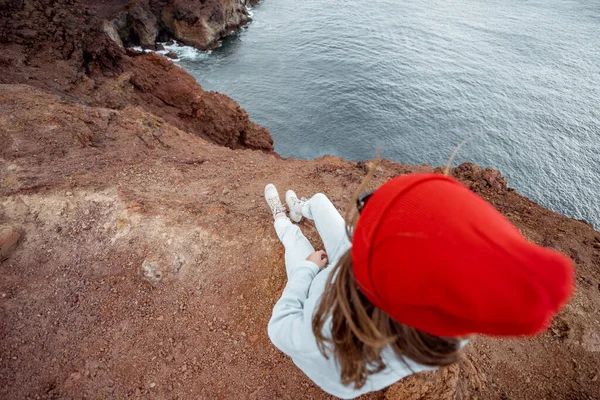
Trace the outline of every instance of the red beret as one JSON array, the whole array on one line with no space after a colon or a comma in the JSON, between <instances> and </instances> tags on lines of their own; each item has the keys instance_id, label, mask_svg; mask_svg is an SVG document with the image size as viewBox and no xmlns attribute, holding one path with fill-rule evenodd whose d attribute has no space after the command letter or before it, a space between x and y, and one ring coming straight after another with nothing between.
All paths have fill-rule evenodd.
<instances>
[{"instance_id":1,"label":"red beret","mask_svg":"<svg viewBox=\"0 0 600 400\"><path fill-rule=\"evenodd\" d=\"M533 244L523 237L517 229L491 205L456 180L440 174L412 174L394 178L382 185L369 199L362 211L355 230L352 244L352 258L355 278L361 290L370 301L399 322L437 336L459 336L477 333L502 336L529 335L538 333L548 327L553 317L569 298L574 288L574 272L571 260L558 252Z\"/></svg>"}]
</instances>

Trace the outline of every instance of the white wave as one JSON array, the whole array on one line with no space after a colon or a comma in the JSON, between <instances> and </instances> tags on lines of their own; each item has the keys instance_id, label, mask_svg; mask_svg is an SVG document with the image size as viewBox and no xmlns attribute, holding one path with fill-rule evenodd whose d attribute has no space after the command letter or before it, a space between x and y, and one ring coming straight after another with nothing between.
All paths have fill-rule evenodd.
<instances>
[{"instance_id":1,"label":"white wave","mask_svg":"<svg viewBox=\"0 0 600 400\"><path fill-rule=\"evenodd\" d=\"M176 62L182 60L197 60L206 58L213 52L209 50L207 51L201 51L191 46L180 45L177 41L173 41L173 45L167 45L165 41L165 43L160 43L164 48L164 50L155 51L159 54L164 55L170 52L176 54L178 58L171 61Z\"/></svg>"},{"instance_id":2,"label":"white wave","mask_svg":"<svg viewBox=\"0 0 600 400\"><path fill-rule=\"evenodd\" d=\"M152 52L152 50L146 49L144 49L140 46L134 46L132 47L131 48L131 49L141 52L147 53L148 52Z\"/></svg>"}]
</instances>

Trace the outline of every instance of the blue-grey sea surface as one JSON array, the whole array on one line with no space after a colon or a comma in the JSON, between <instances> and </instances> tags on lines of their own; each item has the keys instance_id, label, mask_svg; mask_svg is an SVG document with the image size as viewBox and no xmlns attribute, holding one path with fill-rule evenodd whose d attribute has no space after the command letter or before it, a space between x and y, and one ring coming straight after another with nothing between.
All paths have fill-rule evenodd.
<instances>
[{"instance_id":1,"label":"blue-grey sea surface","mask_svg":"<svg viewBox=\"0 0 600 400\"><path fill-rule=\"evenodd\" d=\"M600 228L600 1L578 0L377 0L361 2L322 0L266 0L252 9L254 21L239 33L224 41L220 48L207 54L179 48L180 65L190 72L204 88L224 93L238 101L255 122L267 127L274 138L276 151L285 157L312 158L331 153L351 160L370 159L380 149L383 157L402 163L444 165L455 147L466 138L474 138L461 149L454 164L467 161L500 170L508 178L510 186L548 208L576 218L582 218Z\"/></svg>"}]
</instances>

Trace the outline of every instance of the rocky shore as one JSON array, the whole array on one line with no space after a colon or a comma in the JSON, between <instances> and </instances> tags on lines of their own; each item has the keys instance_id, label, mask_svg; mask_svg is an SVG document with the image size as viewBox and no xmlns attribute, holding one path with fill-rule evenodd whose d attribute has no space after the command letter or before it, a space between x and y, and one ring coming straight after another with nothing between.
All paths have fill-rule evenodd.
<instances>
[{"instance_id":1,"label":"rocky shore","mask_svg":"<svg viewBox=\"0 0 600 400\"><path fill-rule=\"evenodd\" d=\"M272 182L282 189L293 188L302 196L324 191L343 212L354 189L365 175L368 162L349 162L333 156L306 161L278 157L268 131L250 121L246 112L225 95L205 91L187 73L160 55L138 53L118 44L154 46L155 40L188 38L198 48L208 48L224 34L248 22L243 3L231 1L145 1L7 0L0 2L0 288L0 397L4 399L44 398L329 398L269 343L265 328L272 308L284 286L283 251L274 232L261 192L266 182ZM600 399L600 234L588 224L553 213L511 190L500 172L467 163L454 168L452 174L507 216L530 240L562 251L576 261L577 289L574 297L544 335L528 340L499 340L481 337L469 344L463 362L432 377L413 376L365 399ZM404 165L384 160L375 176L374 187L397 174L436 170L429 166ZM316 248L320 245L315 228L305 221L300 225Z\"/></svg>"},{"instance_id":2,"label":"rocky shore","mask_svg":"<svg viewBox=\"0 0 600 400\"><path fill-rule=\"evenodd\" d=\"M254 5L257 1L227 0L178 0L174 1L160 0L115 0L104 2L85 0L83 3L96 12L102 20L103 31L122 47L141 46L147 48L156 49L156 42L167 42L171 40L176 40L186 45L193 46L201 50L211 49L217 46L219 40L230 35L249 22L250 18L246 5Z\"/></svg>"},{"instance_id":3,"label":"rocky shore","mask_svg":"<svg viewBox=\"0 0 600 400\"><path fill-rule=\"evenodd\" d=\"M83 3L68 0L50 1L26 1L8 0L0 5L0 42L2 46L0 83L22 83L41 88L57 95L66 101L76 102L94 107L105 107L113 109L123 109L129 106L137 106L164 119L171 124L218 144L234 148L247 148L272 150L272 140L267 130L250 121L246 112L228 97L218 93L204 91L191 76L168 60L156 54L146 54L122 48L106 34L103 28L105 20L99 16L99 9L105 2L97 2L96 10L85 7Z\"/></svg>"}]
</instances>

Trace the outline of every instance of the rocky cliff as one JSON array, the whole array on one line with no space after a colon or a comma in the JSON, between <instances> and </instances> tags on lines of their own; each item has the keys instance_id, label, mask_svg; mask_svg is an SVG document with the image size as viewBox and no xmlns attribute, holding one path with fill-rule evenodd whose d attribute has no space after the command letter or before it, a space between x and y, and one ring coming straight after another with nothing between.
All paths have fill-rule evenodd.
<instances>
[{"instance_id":1,"label":"rocky cliff","mask_svg":"<svg viewBox=\"0 0 600 400\"><path fill-rule=\"evenodd\" d=\"M328 398L270 343L265 330L272 308L285 284L283 253L261 194L265 183L272 182L282 189L293 188L302 196L324 191L343 212L352 192L365 175L368 163L329 157L308 161L282 159L273 152L269 133L249 121L247 114L228 97L204 91L185 72L161 57L124 50L105 34L101 13L114 13L110 1L93 11L74 1L0 1L0 291L0 398ZM463 362L435 376L412 376L366 399L540 399L600 399L598 358L600 354L600 234L589 225L548 211L509 188L499 172L464 163L451 173L505 214L530 240L559 250L573 258L577 269L577 290L575 296L544 335L528 340L499 340L481 337L469 344ZM374 187L397 174L435 170L431 167L403 165L384 160L374 177ZM305 221L300 226L317 248L320 244L314 227Z\"/></svg>"},{"instance_id":2,"label":"rocky cliff","mask_svg":"<svg viewBox=\"0 0 600 400\"><path fill-rule=\"evenodd\" d=\"M25 83L56 94L66 101L76 102L96 107L123 109L129 106L138 106L161 117L178 128L184 129L213 142L233 148L249 148L272 151L272 140L267 130L250 121L246 112L227 96L213 92L205 92L191 76L171 62L155 54L144 54L121 47L103 31L104 22L98 15L98 10L89 9L77 1L67 0L52 1L48 0L32 1L8 0L0 4L0 41L2 48L0 55L1 76L0 83ZM113 4L109 2L106 7L110 10Z\"/></svg>"},{"instance_id":3,"label":"rocky cliff","mask_svg":"<svg viewBox=\"0 0 600 400\"><path fill-rule=\"evenodd\" d=\"M220 39L230 35L250 21L245 1L239 0L115 0L104 2L87 0L83 2L90 8L96 10L103 21L103 29L113 40L122 46L139 46L154 48L157 41L164 42L175 39L184 44L196 47L202 50L210 49L216 47Z\"/></svg>"}]
</instances>

